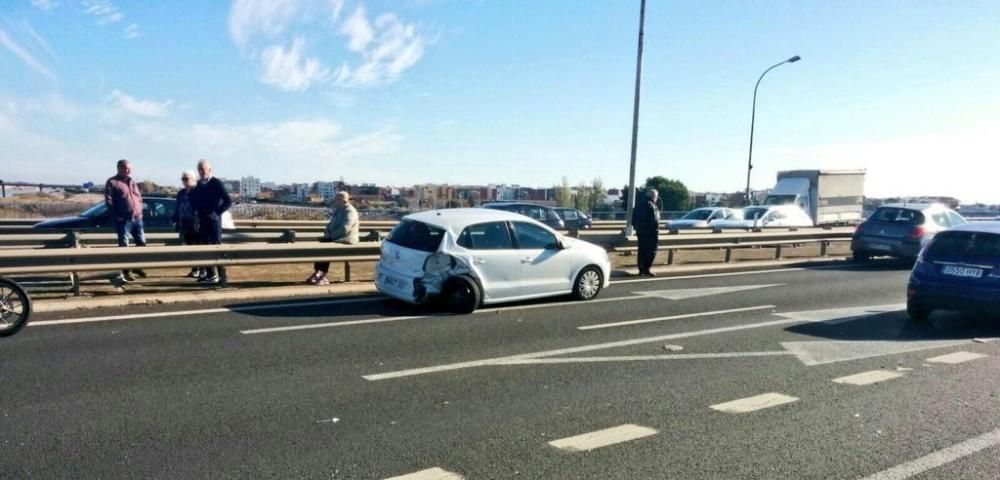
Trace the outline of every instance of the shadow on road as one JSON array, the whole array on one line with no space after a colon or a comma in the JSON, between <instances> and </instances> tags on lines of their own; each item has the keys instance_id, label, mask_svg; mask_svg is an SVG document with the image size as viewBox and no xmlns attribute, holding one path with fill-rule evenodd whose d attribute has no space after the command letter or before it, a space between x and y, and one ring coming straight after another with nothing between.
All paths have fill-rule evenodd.
<instances>
[{"instance_id":1,"label":"shadow on road","mask_svg":"<svg viewBox=\"0 0 1000 480\"><path fill-rule=\"evenodd\" d=\"M956 340L1000 337L1000 319L983 316L973 316L963 315L953 312L935 312L927 324L920 324L910 320L904 310L856 318L801 324L788 327L785 331L826 339L846 341L891 341Z\"/></svg>"}]
</instances>

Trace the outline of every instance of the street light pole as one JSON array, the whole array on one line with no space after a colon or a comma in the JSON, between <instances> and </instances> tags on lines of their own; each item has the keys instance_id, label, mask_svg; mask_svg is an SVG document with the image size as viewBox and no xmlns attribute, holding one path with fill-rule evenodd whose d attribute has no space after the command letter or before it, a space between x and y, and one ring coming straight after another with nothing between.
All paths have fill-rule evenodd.
<instances>
[{"instance_id":1,"label":"street light pole","mask_svg":"<svg viewBox=\"0 0 1000 480\"><path fill-rule=\"evenodd\" d=\"M798 61L802 58L797 55L778 63L765 70L760 76L755 86L753 100L750 135L750 141L748 159L747 177L745 198L748 205L752 204L750 189L750 184L751 172L753 167L752 160L753 138L755 118L755 111L757 91L760 83L763 78L768 72L777 67L786 63L793 63Z\"/></svg>"},{"instance_id":2,"label":"street light pole","mask_svg":"<svg viewBox=\"0 0 1000 480\"><path fill-rule=\"evenodd\" d=\"M645 0L640 0L640 13L637 54L634 103L629 180L627 196L627 207L625 233L627 237L633 234L632 220L634 207L636 201L635 196L635 180L638 126L640 99L640 88L642 61L645 7Z\"/></svg>"}]
</instances>

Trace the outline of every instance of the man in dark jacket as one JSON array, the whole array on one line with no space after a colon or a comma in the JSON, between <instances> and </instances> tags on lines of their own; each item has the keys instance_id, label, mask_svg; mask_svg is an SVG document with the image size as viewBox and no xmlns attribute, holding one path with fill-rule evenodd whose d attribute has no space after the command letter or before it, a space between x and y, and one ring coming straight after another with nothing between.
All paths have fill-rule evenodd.
<instances>
[{"instance_id":1,"label":"man in dark jacket","mask_svg":"<svg viewBox=\"0 0 1000 480\"><path fill-rule=\"evenodd\" d=\"M119 247L128 247L130 234L137 247L146 245L144 236L142 198L138 184L131 177L131 164L127 159L117 161L117 174L106 181L104 193L104 200L114 224ZM129 270L122 270L119 280L125 283L136 280Z\"/></svg>"},{"instance_id":2,"label":"man in dark jacket","mask_svg":"<svg viewBox=\"0 0 1000 480\"><path fill-rule=\"evenodd\" d=\"M197 176L193 171L187 170L182 173L181 179L183 186L178 192L176 196L176 205L173 216L174 229L178 232L181 240L186 245L195 245L199 244L198 224L198 218L193 205L193 197L192 193L197 183ZM202 269L195 266L187 276L194 278L200 278Z\"/></svg>"},{"instance_id":3,"label":"man in dark jacket","mask_svg":"<svg viewBox=\"0 0 1000 480\"><path fill-rule=\"evenodd\" d=\"M221 244L222 215L231 207L232 201L222 182L213 176L211 166L207 160L201 159L197 166L200 180L192 193L192 202L198 218L200 243L208 245L214 245ZM198 281L205 283L220 283L218 268L212 267L207 269L206 276Z\"/></svg>"},{"instance_id":4,"label":"man in dark jacket","mask_svg":"<svg viewBox=\"0 0 1000 480\"><path fill-rule=\"evenodd\" d=\"M637 259L639 274L643 276L656 276L650 270L654 262L658 246L660 211L657 205L658 193L656 189L650 189L646 192L645 201L637 201L633 213L632 224L638 238L638 259Z\"/></svg>"}]
</instances>

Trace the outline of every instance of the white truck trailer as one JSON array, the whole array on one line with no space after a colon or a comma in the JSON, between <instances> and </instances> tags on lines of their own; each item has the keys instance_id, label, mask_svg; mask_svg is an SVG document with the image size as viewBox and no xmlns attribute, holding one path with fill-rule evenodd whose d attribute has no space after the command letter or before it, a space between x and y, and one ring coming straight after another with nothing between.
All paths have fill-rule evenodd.
<instances>
[{"instance_id":1,"label":"white truck trailer","mask_svg":"<svg viewBox=\"0 0 1000 480\"><path fill-rule=\"evenodd\" d=\"M856 224L862 221L865 170L804 170L782 171L777 174L777 184L764 200L763 205L781 205L792 204L800 206L813 220L815 226L838 224Z\"/></svg>"}]
</instances>

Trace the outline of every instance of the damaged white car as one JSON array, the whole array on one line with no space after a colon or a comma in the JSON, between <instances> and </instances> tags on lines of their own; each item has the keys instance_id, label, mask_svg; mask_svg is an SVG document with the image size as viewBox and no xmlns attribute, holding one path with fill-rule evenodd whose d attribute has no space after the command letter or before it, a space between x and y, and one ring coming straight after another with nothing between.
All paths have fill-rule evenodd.
<instances>
[{"instance_id":1,"label":"damaged white car","mask_svg":"<svg viewBox=\"0 0 1000 480\"><path fill-rule=\"evenodd\" d=\"M439 298L449 310L465 313L472 312L480 305L570 294L581 300L593 299L608 285L611 267L607 252L599 246L577 239L565 237L539 222L519 214L498 210L467 208L421 212L404 217L383 242L380 260L376 265L376 287L381 293L412 304L423 304Z\"/></svg>"}]
</instances>

